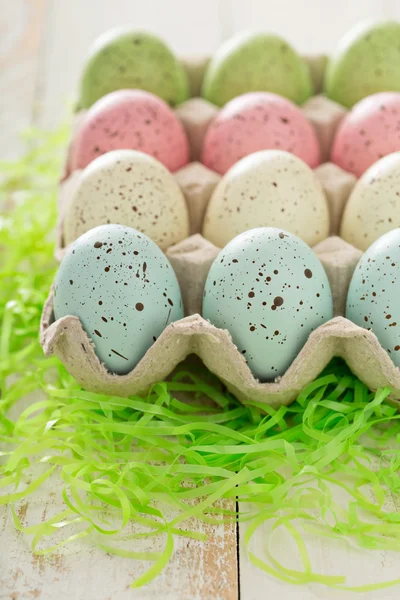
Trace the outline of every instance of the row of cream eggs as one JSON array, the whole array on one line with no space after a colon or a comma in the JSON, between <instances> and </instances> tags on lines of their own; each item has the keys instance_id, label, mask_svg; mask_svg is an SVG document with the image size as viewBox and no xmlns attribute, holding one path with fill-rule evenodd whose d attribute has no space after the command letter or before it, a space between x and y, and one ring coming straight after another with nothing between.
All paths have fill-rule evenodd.
<instances>
[{"instance_id":1,"label":"row of cream eggs","mask_svg":"<svg viewBox=\"0 0 400 600\"><path fill-rule=\"evenodd\" d=\"M202 234L217 247L223 247L234 237L240 233L258 226L281 227L298 236L312 247L329 235L329 212L326 199L320 183L312 170L296 156L283 151L265 150L249 155L235 164L223 177L212 194L204 219ZM150 237L164 250L189 236L189 217L185 198L173 175L157 160L143 153L132 150L115 150L101 156L90 163L79 175L63 216L63 237L65 245L69 245L82 234L95 226L108 223L118 223L136 228ZM341 235L346 241L363 250L384 233L399 226L400 196L400 153L394 153L373 164L357 183L347 203L341 224Z\"/></svg>"},{"instance_id":2,"label":"row of cream eggs","mask_svg":"<svg viewBox=\"0 0 400 600\"><path fill-rule=\"evenodd\" d=\"M174 172L189 162L189 143L184 128L171 108L162 100L153 94L139 90L118 90L100 99L84 114L71 143L68 172L84 168L99 155L115 149L135 149L146 153L160 160L170 171ZM223 175L232 165L245 156L263 149L281 149L293 153L314 169L320 164L320 145L313 127L299 108L289 100L275 94L263 92L254 92L241 95L227 103L215 117L208 128L204 139L201 160L209 168ZM331 161L359 177L367 168L381 157L400 149L400 93L386 92L370 96L360 102L345 116L333 140Z\"/></svg>"},{"instance_id":3,"label":"row of cream eggs","mask_svg":"<svg viewBox=\"0 0 400 600\"><path fill-rule=\"evenodd\" d=\"M327 202L320 184L313 171L297 157L286 152L273 150L266 150L252 154L235 164L219 183L210 200L203 223L203 235L218 247L222 247L238 234L260 225L281 227L297 235L310 245L314 245L328 236L329 228L329 215ZM155 241L163 250L189 236L189 217L185 198L175 178L161 163L146 154L131 150L116 150L101 156L93 161L80 173L72 195L64 210L63 221L63 236L66 247L85 232L98 225L109 223L117 223L138 229Z\"/></svg>"},{"instance_id":4,"label":"row of cream eggs","mask_svg":"<svg viewBox=\"0 0 400 600\"><path fill-rule=\"evenodd\" d=\"M286 371L313 330L333 317L332 296L327 276L316 254L298 237L277 228L257 228L235 237L219 254L211 266L204 289L203 316L216 326L229 331L235 344L246 360L255 377L261 380L272 380ZM54 287L54 312L56 320L68 315L77 316L94 345L98 357L109 371L119 374L129 373L169 324L184 317L179 285L171 265L157 245L141 232L121 225L110 224L94 228L76 240L66 254L57 274ZM359 325L373 331L396 365L400 367L400 309L398 300L400 289L400 228L383 235L362 257L353 275L348 294L346 316Z\"/></svg>"}]
</instances>

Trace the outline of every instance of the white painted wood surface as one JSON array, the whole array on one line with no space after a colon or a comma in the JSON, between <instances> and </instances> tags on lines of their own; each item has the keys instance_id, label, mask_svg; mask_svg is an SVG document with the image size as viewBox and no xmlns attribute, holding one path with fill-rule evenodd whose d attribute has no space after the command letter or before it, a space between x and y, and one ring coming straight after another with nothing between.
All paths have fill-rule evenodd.
<instances>
[{"instance_id":1,"label":"white painted wood surface","mask_svg":"<svg viewBox=\"0 0 400 600\"><path fill-rule=\"evenodd\" d=\"M0 0L0 158L12 158L17 156L22 147L16 132L20 129L30 125L34 116L38 90L37 87L41 45L44 33L44 27L47 4L47 0Z\"/></svg>"},{"instance_id":2,"label":"white painted wood surface","mask_svg":"<svg viewBox=\"0 0 400 600\"><path fill-rule=\"evenodd\" d=\"M400 3L390 0L321 0L309 0L305 2L289 0L271 0L262 2L258 0L233 0L231 21L233 30L238 31L245 28L270 30L286 38L300 53L328 53L333 51L338 41L344 33L361 20L390 18L400 11Z\"/></svg>"},{"instance_id":3,"label":"white painted wood surface","mask_svg":"<svg viewBox=\"0 0 400 600\"><path fill-rule=\"evenodd\" d=\"M302 537L307 545L314 572L324 575L346 576L346 586L357 586L399 579L399 554L395 552L360 550L351 546L343 541L313 537L306 534ZM360 600L398 600L400 593L399 586L371 592L354 592L329 588L319 584L295 585L285 583L269 576L252 564L246 551L240 551L240 581L241 599L246 600L266 600L270 598L286 600L350 600L356 598ZM275 552L274 557L288 568L302 570L302 566L293 540L285 530L274 531L271 545ZM264 551L273 523L260 528L250 544L250 550L260 557L264 558ZM242 539L247 526L243 523L240 527L240 535ZM247 510L247 506L241 508Z\"/></svg>"},{"instance_id":4,"label":"white painted wood surface","mask_svg":"<svg viewBox=\"0 0 400 600\"><path fill-rule=\"evenodd\" d=\"M151 0L107 0L100 2L96 0L69 0L65 2L58 0L52 2L47 24L45 44L46 50L43 60L41 73L43 109L39 121L43 126L51 126L58 122L64 110L67 99L72 100L79 79L82 62L92 41L101 33L107 29L129 23L139 28L150 30L161 35L176 53L200 54L206 51L213 51L218 47L220 40L218 3L213 0L201 0L201 10L195 8L195 3L185 0L172 0L155 2ZM187 27L184 23L191 23L192 27ZM208 43L204 44L204 32Z\"/></svg>"},{"instance_id":5,"label":"white painted wood surface","mask_svg":"<svg viewBox=\"0 0 400 600\"><path fill-rule=\"evenodd\" d=\"M400 16L400 3L396 0L310 0L303 2L295 0L184 0L0 0L0 158L16 156L21 148L16 131L32 122L51 127L62 118L68 98L72 100L84 55L93 38L109 27L129 22L160 34L179 53L209 53L234 32L244 29L262 29L275 31L288 39L301 52L325 52L333 49L339 37L353 24L362 18ZM0 507L0 599L21 600L36 598L44 600L115 600L132 598L176 600L234 600L239 597L235 528L209 528L211 539L207 545L183 539L179 541L173 559L163 575L143 590L131 590L128 585L145 567L126 559L108 556L97 550L87 541L78 542L47 558L32 557L27 537L15 532L7 507ZM320 573L350 574L349 584L399 577L399 557L395 554L349 550L348 546L313 540L312 555ZM243 549L240 545L240 595L242 600L261 600L278 597L288 600L344 600L354 598L354 594L313 586L298 587L276 581L252 565ZM25 524L29 524L58 509L57 480L53 477L47 490L27 506L21 503L18 513ZM356 596L363 600L393 600L400 595L399 587ZM297 564L295 553L282 537L278 544L288 565ZM269 531L263 529L253 540L253 547L261 552ZM244 536L245 526L240 525L240 540Z\"/></svg>"},{"instance_id":6,"label":"white painted wood surface","mask_svg":"<svg viewBox=\"0 0 400 600\"><path fill-rule=\"evenodd\" d=\"M9 511L0 510L0 599L23 600L33 598L44 600L126 600L134 598L144 600L236 600L238 596L237 587L235 526L215 527L208 525L195 526L197 530L211 535L208 544L180 537L176 540L174 557L160 576L144 588L135 591L129 586L151 566L153 562L135 561L110 555L94 546L92 537L70 544L48 556L36 556L31 553L27 536L16 532ZM60 497L61 487L57 478L53 477L33 500L19 503L17 513L24 526L42 521L65 508ZM128 549L137 551L162 552L166 540L161 538L146 540L135 540L134 546L124 545ZM171 518L175 516L171 509L165 508L165 514ZM127 529L126 534L140 532L132 527ZM114 544L113 540L101 539L103 543ZM235 505L226 503L227 508L233 509ZM192 528L196 525L189 521L187 526Z\"/></svg>"},{"instance_id":7,"label":"white painted wood surface","mask_svg":"<svg viewBox=\"0 0 400 600\"><path fill-rule=\"evenodd\" d=\"M294 0L149 0L0 0L0 157L13 156L21 147L16 141L15 131L33 121L43 126L54 126L65 114L67 103L73 101L83 59L92 40L105 29L127 23L159 33L179 54L203 54L213 52L223 40L244 29L273 31L285 37L302 53L333 51L340 36L361 19L400 17L400 3L396 0L337 0L330 2L323 0L309 0L305 3Z\"/></svg>"}]
</instances>

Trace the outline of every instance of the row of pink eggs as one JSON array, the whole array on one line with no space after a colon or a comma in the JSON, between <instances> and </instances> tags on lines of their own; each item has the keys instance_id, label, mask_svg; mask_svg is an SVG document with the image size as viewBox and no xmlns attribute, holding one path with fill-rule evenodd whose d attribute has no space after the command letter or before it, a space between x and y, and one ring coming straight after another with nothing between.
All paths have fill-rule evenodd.
<instances>
[{"instance_id":1,"label":"row of pink eggs","mask_svg":"<svg viewBox=\"0 0 400 600\"><path fill-rule=\"evenodd\" d=\"M165 102L151 93L140 90L118 90L98 100L85 114L73 139L68 168L70 172L85 167L98 156L115 149L135 149L153 156L173 172L189 163L189 145L184 129L176 115ZM224 175L234 163L251 153L265 149L279 149L293 153L313 168L320 164L320 150L318 140L312 126L298 107L285 98L268 92L250 92L229 101L217 115L207 130L203 145L201 160L207 167ZM364 98L345 116L335 135L330 156L332 162L359 177L372 164L387 154L400 150L400 93L384 92Z\"/></svg>"}]
</instances>

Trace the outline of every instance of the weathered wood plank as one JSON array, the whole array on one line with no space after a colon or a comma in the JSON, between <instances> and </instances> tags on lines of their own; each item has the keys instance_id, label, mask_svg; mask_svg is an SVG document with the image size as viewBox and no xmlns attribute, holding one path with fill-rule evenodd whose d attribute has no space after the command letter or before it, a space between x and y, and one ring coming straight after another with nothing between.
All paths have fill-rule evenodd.
<instances>
[{"instance_id":1,"label":"weathered wood plank","mask_svg":"<svg viewBox=\"0 0 400 600\"><path fill-rule=\"evenodd\" d=\"M151 562L136 561L109 555L94 546L90 537L66 546L48 556L36 556L31 553L29 538L15 530L10 511L5 507L0 508L0 539L3 550L0 555L0 598L19 600L32 597L44 600L123 600L134 597L149 600L236 600L238 596L238 583L236 565L236 533L234 525L221 526L201 525L199 530L209 535L209 541L205 543L180 537L176 541L173 558L163 573L149 585L138 590L132 590L129 585L150 566ZM18 505L17 513L24 526L42 521L64 508L60 499L60 482L54 476L35 497ZM162 551L165 539L151 538L133 542L123 547L137 551ZM197 524L188 522L187 527L197 528ZM234 504L226 502L225 507L233 509ZM173 511L166 509L166 513L173 517ZM102 543L115 544L112 539ZM139 530L131 528L127 533Z\"/></svg>"},{"instance_id":2,"label":"weathered wood plank","mask_svg":"<svg viewBox=\"0 0 400 600\"><path fill-rule=\"evenodd\" d=\"M46 14L47 0L1 0L0 5L0 152L0 158L12 158L17 156L21 150L21 144L18 138L18 132L23 128L31 124L36 91L36 87L42 36Z\"/></svg>"}]
</instances>

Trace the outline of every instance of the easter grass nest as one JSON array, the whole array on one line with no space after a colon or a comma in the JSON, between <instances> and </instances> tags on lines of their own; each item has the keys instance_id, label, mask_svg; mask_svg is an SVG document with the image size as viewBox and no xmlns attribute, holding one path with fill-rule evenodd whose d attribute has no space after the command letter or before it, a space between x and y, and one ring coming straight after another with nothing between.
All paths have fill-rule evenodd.
<instances>
[{"instance_id":1,"label":"easter grass nest","mask_svg":"<svg viewBox=\"0 0 400 600\"><path fill-rule=\"evenodd\" d=\"M345 574L323 575L313 569L306 541L307 534L344 540L365 548L379 550L400 550L400 513L387 509L387 499L400 496L398 440L400 435L400 415L386 400L391 390L385 388L372 393L338 360L333 361L316 381L306 387L291 406L275 409L255 402L243 407L200 363L178 369L168 381L156 384L146 397L121 398L85 392L56 358L44 358L38 339L40 314L56 269L53 252L56 211L56 184L69 127L64 127L52 134L32 130L27 136L30 149L20 161L1 164L1 203L12 201L13 209L0 217L0 504L7 504L16 528L32 537L32 553L47 554L82 537L111 554L135 560L150 561L150 567L133 581L132 587L140 587L155 578L171 560L177 535L204 541L200 523L248 522L242 541L254 565L285 582L301 584L315 582L336 588L368 591L399 583L400 580L348 586ZM24 526L18 516L18 503L35 496L51 475L62 485L63 511L35 524ZM268 537L262 557L251 550L251 537L265 522L271 524L271 532L284 528L294 539L303 569L288 566L277 560L272 533ZM144 537L160 537L164 545L161 552L141 552L137 543ZM346 491L347 505L339 505L334 497L338 487ZM145 528L145 533L126 533L131 525ZM174 507L175 515L171 519L161 506ZM230 498L232 511L220 502ZM247 510L237 510L242 501ZM194 528L186 528L189 518Z\"/></svg>"}]
</instances>

